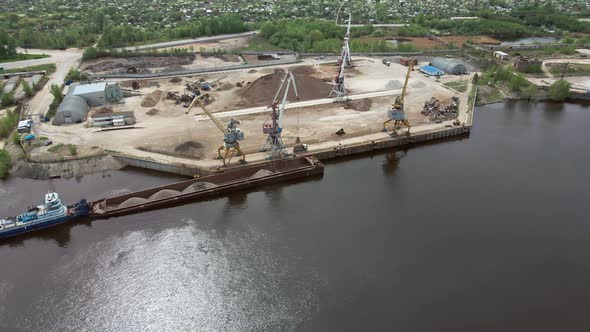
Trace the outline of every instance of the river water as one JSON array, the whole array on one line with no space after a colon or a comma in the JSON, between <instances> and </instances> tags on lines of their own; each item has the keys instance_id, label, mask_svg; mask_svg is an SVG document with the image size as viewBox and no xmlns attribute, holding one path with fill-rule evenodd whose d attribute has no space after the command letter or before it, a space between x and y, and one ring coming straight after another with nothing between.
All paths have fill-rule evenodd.
<instances>
[{"instance_id":1,"label":"river water","mask_svg":"<svg viewBox=\"0 0 590 332\"><path fill-rule=\"evenodd\" d=\"M470 331L586 331L590 323L590 227L588 211L590 157L587 146L590 129L590 111L583 105L508 103L479 107L471 137L416 147L406 151L391 151L327 163L323 178L271 186L198 203L123 217L66 225L0 244L0 331ZM12 214L39 200L46 190L58 190L68 202L84 196L90 199L170 182L177 178L131 170L125 170L75 179L44 181L13 179L0 184L0 212Z\"/></svg>"}]
</instances>

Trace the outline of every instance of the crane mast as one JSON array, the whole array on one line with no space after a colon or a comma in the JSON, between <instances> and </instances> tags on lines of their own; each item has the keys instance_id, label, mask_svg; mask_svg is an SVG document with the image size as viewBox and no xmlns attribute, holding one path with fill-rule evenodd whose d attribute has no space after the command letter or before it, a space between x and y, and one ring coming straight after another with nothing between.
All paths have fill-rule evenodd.
<instances>
[{"instance_id":1,"label":"crane mast","mask_svg":"<svg viewBox=\"0 0 590 332\"><path fill-rule=\"evenodd\" d=\"M342 101L346 100L347 95L346 90L344 86L344 68L347 66L351 66L351 60L349 43L350 37L351 19L352 17L350 13L348 13L348 20L347 31L345 35L342 49L340 57L338 61L338 72L334 79L332 83L333 87L329 96L331 97L335 96L337 101Z\"/></svg>"},{"instance_id":2,"label":"crane mast","mask_svg":"<svg viewBox=\"0 0 590 332\"><path fill-rule=\"evenodd\" d=\"M270 147L271 155L268 157L273 158L287 155L282 139L281 132L282 134L282 119L286 104L288 95L291 85L292 85L297 100L299 100L295 79L291 71L287 71L278 89L270 106L271 110L270 119L263 124L263 133L268 135L265 145L262 150L267 152L267 146ZM279 94L285 88L281 104L278 100Z\"/></svg>"},{"instance_id":3,"label":"crane mast","mask_svg":"<svg viewBox=\"0 0 590 332\"><path fill-rule=\"evenodd\" d=\"M231 118L229 123L225 127L205 106L201 100L203 96L196 96L193 100L187 110L187 114L196 102L204 112L213 122L220 131L224 134L223 143L218 149L218 159L223 159L223 165L226 166L226 161L229 155L229 161L231 161L231 157L234 155L242 156L240 162L245 162L245 155L240 148L239 141L244 140L244 133L237 126L241 123L237 120ZM224 151L223 158L221 152Z\"/></svg>"}]
</instances>

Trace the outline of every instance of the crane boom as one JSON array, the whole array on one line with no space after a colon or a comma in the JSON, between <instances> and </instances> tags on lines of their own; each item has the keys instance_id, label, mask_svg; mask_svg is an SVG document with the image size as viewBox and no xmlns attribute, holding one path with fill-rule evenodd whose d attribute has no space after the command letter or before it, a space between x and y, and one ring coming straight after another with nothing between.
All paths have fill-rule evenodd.
<instances>
[{"instance_id":1,"label":"crane boom","mask_svg":"<svg viewBox=\"0 0 590 332\"><path fill-rule=\"evenodd\" d=\"M279 110L278 124L280 129L282 122L282 118L285 108L287 98L289 90L291 83L293 84L293 87L296 98L299 100L299 98L296 85L294 76L292 72L288 71L286 76L281 85L281 88L284 84L286 80L287 83L282 102L279 109ZM277 92L278 95L278 93L281 89L279 89Z\"/></svg>"},{"instance_id":2,"label":"crane boom","mask_svg":"<svg viewBox=\"0 0 590 332\"><path fill-rule=\"evenodd\" d=\"M199 96L198 96L194 98L186 112L188 113L195 103L198 103L201 108L206 114L223 133L227 133L225 128L221 122L215 118L211 112L207 109L200 99L203 97Z\"/></svg>"},{"instance_id":3,"label":"crane boom","mask_svg":"<svg viewBox=\"0 0 590 332\"><path fill-rule=\"evenodd\" d=\"M403 107L403 104L405 99L407 87L411 71L413 70L413 63L411 60L408 66L408 70L406 75L404 84L401 97L401 103Z\"/></svg>"}]
</instances>

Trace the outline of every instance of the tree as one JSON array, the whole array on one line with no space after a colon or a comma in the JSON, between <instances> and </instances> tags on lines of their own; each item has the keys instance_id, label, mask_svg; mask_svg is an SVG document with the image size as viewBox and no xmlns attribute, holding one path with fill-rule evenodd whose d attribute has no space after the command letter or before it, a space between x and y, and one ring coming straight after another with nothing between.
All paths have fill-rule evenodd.
<instances>
[{"instance_id":1,"label":"tree","mask_svg":"<svg viewBox=\"0 0 590 332\"><path fill-rule=\"evenodd\" d=\"M63 97L63 87L55 84L52 84L49 89L51 94L53 95L55 101L56 99L59 104L62 101Z\"/></svg>"},{"instance_id":2,"label":"tree","mask_svg":"<svg viewBox=\"0 0 590 332\"><path fill-rule=\"evenodd\" d=\"M33 91L30 85L26 80L22 79L21 80L21 84L24 92L27 97L31 97L33 95Z\"/></svg>"},{"instance_id":3,"label":"tree","mask_svg":"<svg viewBox=\"0 0 590 332\"><path fill-rule=\"evenodd\" d=\"M10 26L12 29L19 21L19 16L15 13L10 13L7 18Z\"/></svg>"},{"instance_id":4,"label":"tree","mask_svg":"<svg viewBox=\"0 0 590 332\"><path fill-rule=\"evenodd\" d=\"M548 95L551 100L558 101L562 101L569 97L570 95L570 91L571 83L562 79L562 80L557 81L551 85L548 91Z\"/></svg>"},{"instance_id":5,"label":"tree","mask_svg":"<svg viewBox=\"0 0 590 332\"><path fill-rule=\"evenodd\" d=\"M262 36L266 38L270 38L277 30L273 22L267 21L262 24L260 28Z\"/></svg>"},{"instance_id":6,"label":"tree","mask_svg":"<svg viewBox=\"0 0 590 332\"><path fill-rule=\"evenodd\" d=\"M537 92L537 88L535 85L531 84L521 90L522 97L525 98L530 101L530 100L535 99Z\"/></svg>"},{"instance_id":7,"label":"tree","mask_svg":"<svg viewBox=\"0 0 590 332\"><path fill-rule=\"evenodd\" d=\"M6 150L2 149L0 149L0 179L2 179L6 178L10 170L11 166L11 158L9 154Z\"/></svg>"},{"instance_id":8,"label":"tree","mask_svg":"<svg viewBox=\"0 0 590 332\"><path fill-rule=\"evenodd\" d=\"M313 46L314 42L319 41L323 39L323 35L322 32L316 29L309 32L309 36L311 43L311 48L313 48Z\"/></svg>"},{"instance_id":9,"label":"tree","mask_svg":"<svg viewBox=\"0 0 590 332\"><path fill-rule=\"evenodd\" d=\"M523 76L519 75L514 75L511 79L509 85L511 91L520 91L522 85L523 86L525 85L529 82Z\"/></svg>"},{"instance_id":10,"label":"tree","mask_svg":"<svg viewBox=\"0 0 590 332\"><path fill-rule=\"evenodd\" d=\"M97 57L98 55L98 50L94 47L90 47L86 49L83 54L83 59L85 60L89 59L93 59Z\"/></svg>"}]
</instances>

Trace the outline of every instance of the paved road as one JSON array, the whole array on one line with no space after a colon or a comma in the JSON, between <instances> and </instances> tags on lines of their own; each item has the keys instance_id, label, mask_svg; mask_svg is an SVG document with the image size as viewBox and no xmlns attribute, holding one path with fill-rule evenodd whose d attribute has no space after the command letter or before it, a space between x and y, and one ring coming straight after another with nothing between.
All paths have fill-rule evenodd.
<instances>
[{"instance_id":1,"label":"paved road","mask_svg":"<svg viewBox=\"0 0 590 332\"><path fill-rule=\"evenodd\" d=\"M230 111L218 112L214 113L216 118L227 118L259 113L270 112L270 109L266 106ZM367 98L373 98L401 94L401 88L396 90L387 90L364 93L349 95L349 100L357 100ZM285 109L292 109L302 107L314 106L335 103L335 98L325 98L323 99L319 99L299 102L289 103L285 106ZM208 120L208 117L203 117L201 113L194 116L197 121Z\"/></svg>"},{"instance_id":2,"label":"paved road","mask_svg":"<svg viewBox=\"0 0 590 332\"><path fill-rule=\"evenodd\" d=\"M407 26L410 24L405 23L403 24L372 24L373 27L400 27ZM351 27L362 27L367 26L370 24L351 24ZM346 24L340 24L338 25L346 27L348 25Z\"/></svg>"},{"instance_id":3,"label":"paved road","mask_svg":"<svg viewBox=\"0 0 590 332\"><path fill-rule=\"evenodd\" d=\"M249 31L249 32L230 34L220 35L190 39L179 40L173 41L150 44L146 45L142 45L130 47L126 47L125 49L130 50L136 50L153 49L185 45L195 43L202 43L234 38L244 37L256 35L257 31Z\"/></svg>"}]
</instances>

